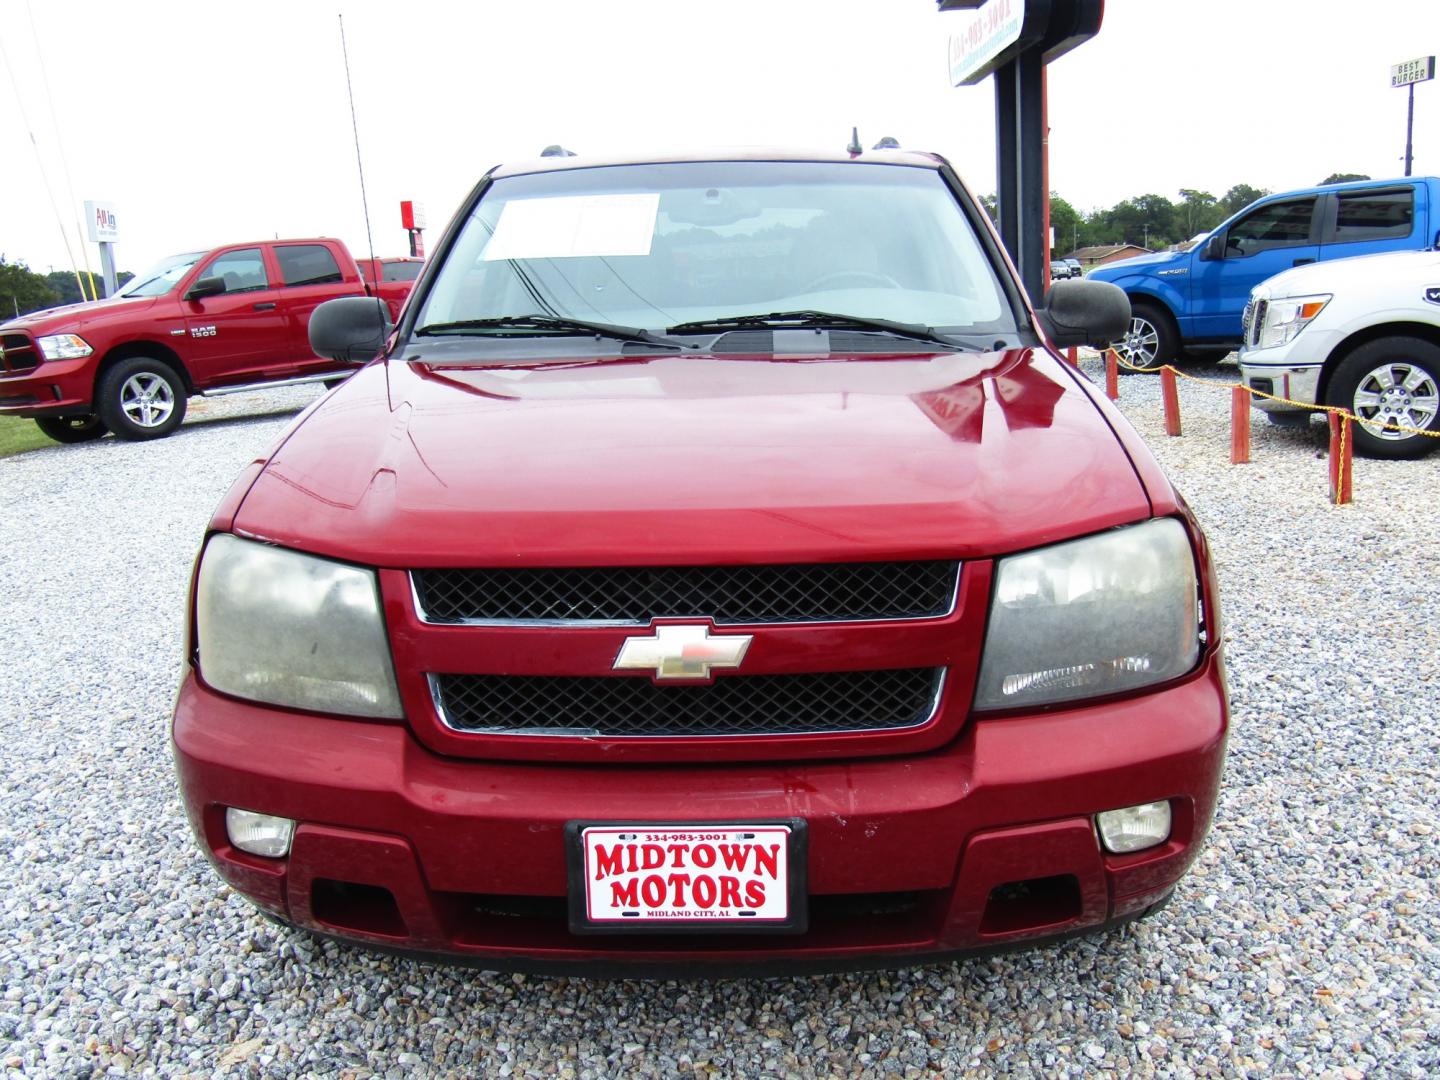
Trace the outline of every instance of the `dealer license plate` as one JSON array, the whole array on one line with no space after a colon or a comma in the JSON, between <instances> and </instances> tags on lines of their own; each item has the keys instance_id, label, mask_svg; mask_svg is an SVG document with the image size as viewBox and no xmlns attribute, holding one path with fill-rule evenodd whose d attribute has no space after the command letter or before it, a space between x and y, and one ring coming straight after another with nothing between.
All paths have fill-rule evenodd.
<instances>
[{"instance_id":1,"label":"dealer license plate","mask_svg":"<svg viewBox=\"0 0 1440 1080\"><path fill-rule=\"evenodd\" d=\"M804 822L782 823L703 824L697 825L571 824L571 927L578 932L799 932L804 930Z\"/></svg>"}]
</instances>

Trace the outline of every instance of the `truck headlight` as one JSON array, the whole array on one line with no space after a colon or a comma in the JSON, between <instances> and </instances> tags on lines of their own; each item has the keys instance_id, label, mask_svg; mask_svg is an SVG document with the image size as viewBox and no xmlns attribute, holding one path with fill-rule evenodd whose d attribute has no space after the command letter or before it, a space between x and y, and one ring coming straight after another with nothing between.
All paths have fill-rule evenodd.
<instances>
[{"instance_id":1,"label":"truck headlight","mask_svg":"<svg viewBox=\"0 0 1440 1080\"><path fill-rule=\"evenodd\" d=\"M372 571L219 533L209 540L202 558L196 586L196 620L200 676L214 689L246 699L309 710L370 717L399 718L403 716L382 616L376 578Z\"/></svg>"},{"instance_id":2,"label":"truck headlight","mask_svg":"<svg viewBox=\"0 0 1440 1080\"><path fill-rule=\"evenodd\" d=\"M81 358L90 355L93 351L92 347L81 337L75 334L62 334L41 337L37 339L37 343L46 360L55 360Z\"/></svg>"},{"instance_id":3,"label":"truck headlight","mask_svg":"<svg viewBox=\"0 0 1440 1080\"><path fill-rule=\"evenodd\" d=\"M1324 308L1330 299L1330 294L1309 296L1277 298L1268 301L1255 348L1262 349L1283 345L1294 339Z\"/></svg>"},{"instance_id":4,"label":"truck headlight","mask_svg":"<svg viewBox=\"0 0 1440 1080\"><path fill-rule=\"evenodd\" d=\"M1178 520L1167 517L1000 560L976 696L976 709L1001 709L1074 700L1131 690L1180 676L1196 665L1199 648L1198 593L1194 557L1186 530Z\"/></svg>"}]
</instances>

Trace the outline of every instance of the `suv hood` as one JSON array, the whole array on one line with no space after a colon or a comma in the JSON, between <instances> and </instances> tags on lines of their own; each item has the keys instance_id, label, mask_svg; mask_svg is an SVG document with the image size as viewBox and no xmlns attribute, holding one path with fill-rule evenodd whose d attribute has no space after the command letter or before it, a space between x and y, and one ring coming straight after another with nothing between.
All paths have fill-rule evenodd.
<instances>
[{"instance_id":1,"label":"suv hood","mask_svg":"<svg viewBox=\"0 0 1440 1080\"><path fill-rule=\"evenodd\" d=\"M1000 353L821 359L651 356L518 367L439 366L393 360L368 366L299 420L244 498L233 527L240 533L358 563L399 568L432 565L614 565L976 557L1023 549L1149 517L1150 504L1132 465L1103 415L1067 369L1044 353L1023 349Z\"/></svg>"}]
</instances>

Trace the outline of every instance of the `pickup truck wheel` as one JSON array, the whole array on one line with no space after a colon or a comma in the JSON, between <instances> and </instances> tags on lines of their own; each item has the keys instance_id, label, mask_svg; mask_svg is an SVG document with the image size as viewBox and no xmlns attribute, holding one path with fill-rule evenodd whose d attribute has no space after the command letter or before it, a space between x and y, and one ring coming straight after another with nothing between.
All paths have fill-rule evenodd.
<instances>
[{"instance_id":1,"label":"pickup truck wheel","mask_svg":"<svg viewBox=\"0 0 1440 1080\"><path fill-rule=\"evenodd\" d=\"M36 418L36 424L44 434L56 442L66 444L76 444L97 439L103 436L108 430L96 415Z\"/></svg>"},{"instance_id":2,"label":"pickup truck wheel","mask_svg":"<svg viewBox=\"0 0 1440 1080\"><path fill-rule=\"evenodd\" d=\"M1132 319L1129 331L1114 347L1121 358L1133 367L1146 371L1157 370L1175 359L1178 351L1179 335L1168 315L1149 304L1135 303L1132 307ZM1122 366L1121 371L1128 370Z\"/></svg>"},{"instance_id":3,"label":"pickup truck wheel","mask_svg":"<svg viewBox=\"0 0 1440 1080\"><path fill-rule=\"evenodd\" d=\"M180 425L186 410L186 391L180 376L166 363L146 357L132 357L123 360L105 372L98 384L96 406L102 421L118 438L133 441L147 440L168 436Z\"/></svg>"},{"instance_id":4,"label":"pickup truck wheel","mask_svg":"<svg viewBox=\"0 0 1440 1080\"><path fill-rule=\"evenodd\" d=\"M1356 450L1367 456L1391 459L1416 458L1440 446L1440 438L1404 431L1386 430L1381 424L1394 424L1424 431L1440 432L1440 348L1419 338L1395 337L1374 340L1351 352L1337 368L1329 385L1329 404L1347 409L1361 421L1353 427Z\"/></svg>"}]
</instances>

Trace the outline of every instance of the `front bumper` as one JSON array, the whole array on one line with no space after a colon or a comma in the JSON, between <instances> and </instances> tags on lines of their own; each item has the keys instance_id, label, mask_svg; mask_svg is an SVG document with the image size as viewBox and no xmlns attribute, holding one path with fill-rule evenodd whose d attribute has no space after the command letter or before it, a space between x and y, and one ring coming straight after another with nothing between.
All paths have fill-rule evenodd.
<instances>
[{"instance_id":1,"label":"front bumper","mask_svg":"<svg viewBox=\"0 0 1440 1080\"><path fill-rule=\"evenodd\" d=\"M939 751L905 757L815 762L655 765L499 763L443 757L424 748L404 725L328 718L239 702L216 694L187 673L177 700L172 736L184 802L200 843L227 883L278 918L311 930L372 945L499 968L641 972L685 967L706 974L755 969L810 970L915 962L949 953L999 948L1098 928L1137 916L1165 899L1197 854L1215 807L1228 723L1222 664L1217 652L1187 679L1150 695L1040 714L971 721L957 740ZM568 821L750 821L804 818L808 839L809 927L799 935L578 936L568 929L565 826ZM1092 820L1098 811L1169 798L1174 821L1170 840L1147 851L1116 857L1100 850ZM291 817L299 822L288 859L264 859L232 849L223 828L226 805Z\"/></svg>"},{"instance_id":2,"label":"front bumper","mask_svg":"<svg viewBox=\"0 0 1440 1080\"><path fill-rule=\"evenodd\" d=\"M92 356L60 361L43 361L37 366L21 373L6 375L0 372L0 415L31 417L89 414L92 410L93 369L98 357Z\"/></svg>"},{"instance_id":3,"label":"front bumper","mask_svg":"<svg viewBox=\"0 0 1440 1080\"><path fill-rule=\"evenodd\" d=\"M1290 364L1283 361L1276 363L1257 363L1242 350L1239 360L1242 382L1251 389L1287 400L1279 401L1264 397L1253 396L1252 400L1257 408L1267 412L1306 412L1303 406L1319 404L1319 386L1323 363Z\"/></svg>"}]
</instances>

